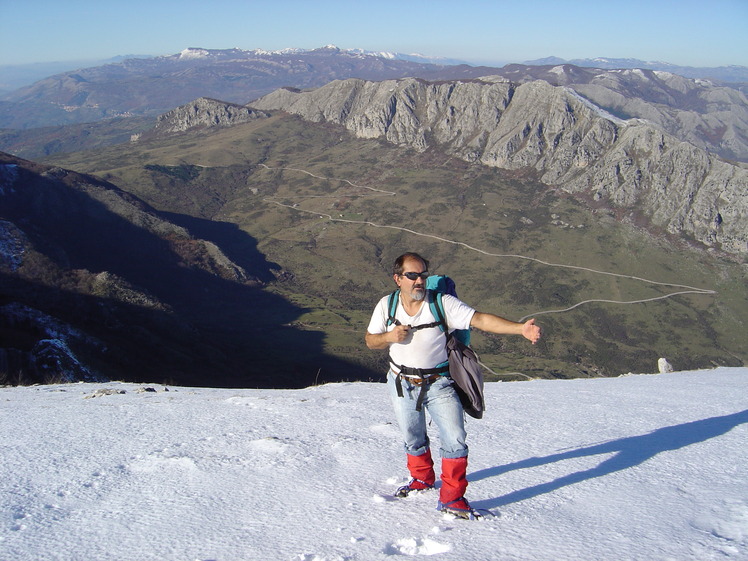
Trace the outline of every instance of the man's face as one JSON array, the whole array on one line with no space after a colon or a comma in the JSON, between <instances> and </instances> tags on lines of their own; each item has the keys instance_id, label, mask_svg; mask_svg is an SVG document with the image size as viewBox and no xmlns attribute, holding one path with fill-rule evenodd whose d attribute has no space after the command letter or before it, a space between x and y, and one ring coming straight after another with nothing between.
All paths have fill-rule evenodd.
<instances>
[{"instance_id":1,"label":"man's face","mask_svg":"<svg viewBox=\"0 0 748 561\"><path fill-rule=\"evenodd\" d=\"M425 284L425 279L421 274L427 273L425 265L420 260L414 259L406 259L403 265L403 273L395 278L397 284L403 292L409 295L414 301L422 301L425 297L426 293ZM420 275L413 279L409 279L407 275Z\"/></svg>"}]
</instances>

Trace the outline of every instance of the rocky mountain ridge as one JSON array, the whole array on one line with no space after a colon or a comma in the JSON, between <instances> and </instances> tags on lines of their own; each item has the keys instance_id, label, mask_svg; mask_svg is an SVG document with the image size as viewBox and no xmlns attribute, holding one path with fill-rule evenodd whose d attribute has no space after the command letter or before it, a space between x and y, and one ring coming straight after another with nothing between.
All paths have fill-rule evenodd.
<instances>
[{"instance_id":1,"label":"rocky mountain ridge","mask_svg":"<svg viewBox=\"0 0 748 561\"><path fill-rule=\"evenodd\" d=\"M524 62L524 64L538 66L554 66L567 64L576 66L603 69L643 69L668 72L689 78L700 79L709 79L727 82L748 83L748 67L736 65L713 67L696 67L679 65L661 61L647 61L629 58L601 57L578 59L565 59L552 56Z\"/></svg>"},{"instance_id":2,"label":"rocky mountain ridge","mask_svg":"<svg viewBox=\"0 0 748 561\"><path fill-rule=\"evenodd\" d=\"M489 75L499 76L517 83L544 80L551 84L570 87L599 106L624 119L637 117L647 119L678 138L726 158L748 162L748 101L737 85L684 77L672 72L648 69L609 68L610 61L600 63L604 68L585 67L564 63L540 65L512 64L499 68L477 67L445 61L355 50L343 50L330 46L311 50L289 49L278 51L227 49L188 49L173 55L151 58L132 58L117 63L82 69L51 76L3 97L0 103L0 127L15 130L95 121L116 117L157 116L199 98L211 98L242 105L282 87L316 88L336 79L359 78L373 81L411 77L434 81L474 79ZM21 153L16 150L28 150L29 140L22 141L7 130L0 137L0 149L34 159L43 151ZM46 132L39 135L47 154L57 146L69 146L71 142L64 131L55 131L56 141Z\"/></svg>"},{"instance_id":3,"label":"rocky mountain ridge","mask_svg":"<svg viewBox=\"0 0 748 561\"><path fill-rule=\"evenodd\" d=\"M375 57L392 60L399 60L431 64L449 65L468 64L464 61L442 57L431 57L415 53L407 54L389 51L373 51L359 48L343 49L331 44L322 47L313 49L297 48L292 47L276 50L254 49L247 50L238 48L226 49L187 48L175 55L169 55L165 58L177 57L187 59L238 59L249 57L275 55L283 56L327 53L332 54L343 54L355 57Z\"/></svg>"},{"instance_id":4,"label":"rocky mountain ridge","mask_svg":"<svg viewBox=\"0 0 748 561\"><path fill-rule=\"evenodd\" d=\"M606 201L631 217L643 216L653 225L674 234L690 236L702 244L735 254L748 255L748 170L726 162L668 134L640 119L617 119L567 87L554 86L542 80L517 84L500 76L467 81L429 82L412 78L374 82L353 79L337 81L312 91L281 89L250 104L256 109L294 113L309 121L338 123L360 138L379 138L423 152L434 145L464 160L507 169L533 169L544 183L596 201Z\"/></svg>"},{"instance_id":5,"label":"rocky mountain ridge","mask_svg":"<svg viewBox=\"0 0 748 561\"><path fill-rule=\"evenodd\" d=\"M317 87L333 79L354 76L373 80L414 75L431 75L449 66L403 60L331 48L323 48L309 51L288 50L283 52L200 49L187 49L174 55L143 59L128 59L118 63L74 70L49 77L4 96L0 108L0 128L28 128L84 122L131 115L158 115L197 98L214 98L242 104L282 86Z\"/></svg>"},{"instance_id":6,"label":"rocky mountain ridge","mask_svg":"<svg viewBox=\"0 0 748 561\"><path fill-rule=\"evenodd\" d=\"M536 67L517 65L504 67L499 74L492 74L517 83L523 83L542 80L552 85L570 88L599 107L622 119L640 118L646 120L679 139L727 159L748 162L748 98L738 89L722 86L706 80L690 79L670 72L638 69L620 69L604 70L563 64Z\"/></svg>"},{"instance_id":7,"label":"rocky mountain ridge","mask_svg":"<svg viewBox=\"0 0 748 561\"><path fill-rule=\"evenodd\" d=\"M227 103L208 98L201 98L179 107L158 117L157 123L152 132L157 135L164 133L175 133L199 127L232 126L252 121L256 119L267 118L268 114L242 105Z\"/></svg>"},{"instance_id":8,"label":"rocky mountain ridge","mask_svg":"<svg viewBox=\"0 0 748 561\"><path fill-rule=\"evenodd\" d=\"M588 201L537 181L537 171L508 170L464 162L432 144L423 153L376 139L358 139L338 124L308 122L297 116L276 111L269 117L233 126L203 127L156 135L123 145L50 158L54 165L101 177L144 200L201 239L211 240L247 271L258 271L244 260L250 254L276 264L264 287L243 299L230 284L220 286L202 277L189 295L192 323L209 324L199 331L226 354L204 371L212 376L230 358L236 375L250 369L274 387L349 377L386 368L384 355L362 351L361 336L377 299L389 288L391 262L400 250L416 247L432 257L435 270L455 275L463 297L514 318L572 307L573 313L549 313L540 318L549 333L565 334L531 349L520 342L476 336L475 343L484 360L496 373L521 372L533 377L565 377L615 375L639 369L665 355L674 363L703 367L745 357L735 334L747 312L743 268L719 252L702 251L681 240L616 219L607 201ZM674 289L641 278L713 289L715 293L659 299ZM653 297L658 302L642 305L594 304L595 297L621 303ZM592 270L636 275L625 279L591 274ZM331 356L349 363L337 369ZM455 250L457 242L478 251ZM631 212L618 211L618 218L630 218ZM245 383L256 384L256 378L243 377ZM585 265L584 272L565 265Z\"/></svg>"}]
</instances>

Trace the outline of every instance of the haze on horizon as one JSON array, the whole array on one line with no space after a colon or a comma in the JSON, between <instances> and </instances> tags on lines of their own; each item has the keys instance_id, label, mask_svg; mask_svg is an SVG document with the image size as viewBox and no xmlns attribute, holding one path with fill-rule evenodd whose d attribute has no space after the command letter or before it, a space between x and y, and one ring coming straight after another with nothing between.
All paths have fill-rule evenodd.
<instances>
[{"instance_id":1,"label":"haze on horizon","mask_svg":"<svg viewBox=\"0 0 748 561\"><path fill-rule=\"evenodd\" d=\"M218 0L209 3L198 0L132 0L127 3L92 2L88 0L0 0L0 66L65 61L99 61L123 55L171 55L191 46L213 49L235 48L277 50L290 47L309 49L332 44L344 49L356 48L459 59L474 64L501 65L553 56L566 59L608 57L660 61L683 66L748 66L748 3L743 0L717 0L707 3L691 0L633 0L624 4L583 0L567 3L550 0L532 0L524 2L469 0L460 4L443 0L401 2L385 0L367 4L330 0L311 3L301 0L262 1Z\"/></svg>"}]
</instances>

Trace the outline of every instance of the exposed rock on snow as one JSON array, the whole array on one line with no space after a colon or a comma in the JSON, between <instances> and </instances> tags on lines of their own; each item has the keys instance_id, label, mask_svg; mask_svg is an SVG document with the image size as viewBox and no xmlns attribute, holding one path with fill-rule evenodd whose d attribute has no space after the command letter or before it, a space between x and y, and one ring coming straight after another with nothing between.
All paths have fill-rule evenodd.
<instances>
[{"instance_id":1,"label":"exposed rock on snow","mask_svg":"<svg viewBox=\"0 0 748 561\"><path fill-rule=\"evenodd\" d=\"M671 364L668 362L666 358L660 358L658 361L658 369L660 373L666 373L673 372L673 368Z\"/></svg>"}]
</instances>

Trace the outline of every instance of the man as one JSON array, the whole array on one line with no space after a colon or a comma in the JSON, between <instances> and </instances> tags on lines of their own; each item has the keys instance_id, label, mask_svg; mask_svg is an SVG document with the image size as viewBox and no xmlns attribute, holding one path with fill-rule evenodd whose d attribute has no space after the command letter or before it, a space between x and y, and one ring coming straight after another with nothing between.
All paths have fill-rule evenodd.
<instances>
[{"instance_id":1,"label":"man","mask_svg":"<svg viewBox=\"0 0 748 561\"><path fill-rule=\"evenodd\" d=\"M388 324L388 296L381 298L374 311L364 339L369 349L389 349L391 366L387 378L391 398L403 438L411 482L397 490L396 496L404 497L411 493L434 488L436 478L429 443L425 413L426 409L438 428L441 446L442 470L438 509L462 518L473 518L476 514L465 498L468 448L466 442L463 408L447 371L446 336L438 326L431 328L417 328L436 322L428 304L430 294L425 287L429 262L416 253L405 253L396 259L393 269L393 278L400 290L394 323ZM443 298L444 315L450 330L474 328L497 334L521 335L535 344L541 336L541 330L533 318L524 323L517 323L489 313L478 312L455 297L445 294Z\"/></svg>"}]
</instances>

